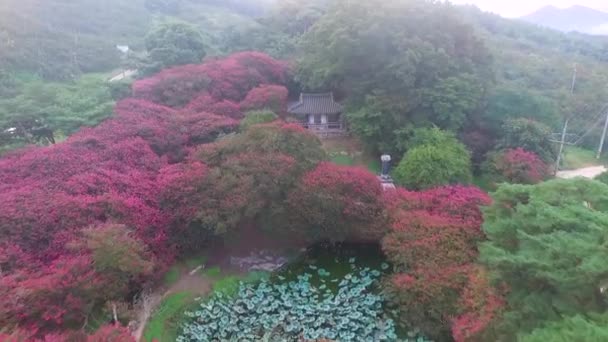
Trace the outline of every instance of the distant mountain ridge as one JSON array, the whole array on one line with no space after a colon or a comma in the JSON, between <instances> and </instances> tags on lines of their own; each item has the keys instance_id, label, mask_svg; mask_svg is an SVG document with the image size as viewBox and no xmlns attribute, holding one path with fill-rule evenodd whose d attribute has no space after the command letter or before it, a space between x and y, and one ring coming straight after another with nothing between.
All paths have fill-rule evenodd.
<instances>
[{"instance_id":1,"label":"distant mountain ridge","mask_svg":"<svg viewBox=\"0 0 608 342\"><path fill-rule=\"evenodd\" d=\"M546 6L533 13L519 19L521 19L528 22L566 32L575 31L591 34L602 35L608 35L608 13L583 6L577 5L565 9L561 9L554 6Z\"/></svg>"}]
</instances>

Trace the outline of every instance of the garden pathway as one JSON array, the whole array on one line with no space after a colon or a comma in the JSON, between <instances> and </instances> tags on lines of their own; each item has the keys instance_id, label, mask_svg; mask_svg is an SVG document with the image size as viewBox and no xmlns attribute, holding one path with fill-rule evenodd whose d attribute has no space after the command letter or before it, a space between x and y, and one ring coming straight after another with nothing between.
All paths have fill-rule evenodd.
<instances>
[{"instance_id":1,"label":"garden pathway","mask_svg":"<svg viewBox=\"0 0 608 342\"><path fill-rule=\"evenodd\" d=\"M213 282L214 281L207 276L199 273L205 268L199 266L192 270L191 272L181 275L180 279L177 281L167 289L161 289L165 292L158 293L154 293L149 296L149 301L148 305L143 305L138 316L139 318L139 326L133 333L134 341L142 341L143 334L148 321L158 305L162 302L162 300L173 293L186 292L199 296L205 295L211 292Z\"/></svg>"}]
</instances>

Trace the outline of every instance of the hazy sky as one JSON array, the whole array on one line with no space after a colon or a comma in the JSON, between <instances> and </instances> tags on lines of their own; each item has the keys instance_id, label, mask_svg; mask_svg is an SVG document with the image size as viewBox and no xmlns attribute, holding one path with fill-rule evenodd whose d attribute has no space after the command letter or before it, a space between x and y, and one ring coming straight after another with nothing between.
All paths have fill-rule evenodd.
<instances>
[{"instance_id":1,"label":"hazy sky","mask_svg":"<svg viewBox=\"0 0 608 342\"><path fill-rule=\"evenodd\" d=\"M581 5L608 12L608 0L449 0L453 3L458 4L474 4L484 10L496 13L506 17L519 17L531 13L540 8L548 5L552 5L557 7L564 8L574 5Z\"/></svg>"}]
</instances>

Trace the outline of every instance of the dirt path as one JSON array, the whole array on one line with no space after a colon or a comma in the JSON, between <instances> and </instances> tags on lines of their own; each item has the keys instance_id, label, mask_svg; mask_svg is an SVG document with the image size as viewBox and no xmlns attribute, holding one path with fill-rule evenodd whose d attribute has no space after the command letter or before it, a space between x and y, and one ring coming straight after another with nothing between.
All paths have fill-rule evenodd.
<instances>
[{"instance_id":1,"label":"dirt path","mask_svg":"<svg viewBox=\"0 0 608 342\"><path fill-rule=\"evenodd\" d=\"M604 172L608 171L605 166L595 166L593 167L588 167L574 170L560 171L557 174L557 178L568 179L579 177L589 178L592 179Z\"/></svg>"},{"instance_id":2,"label":"dirt path","mask_svg":"<svg viewBox=\"0 0 608 342\"><path fill-rule=\"evenodd\" d=\"M174 293L183 292L187 292L197 296L209 294L212 290L213 280L206 276L201 274L203 268L199 266L188 273L182 275L179 280L172 285L167 289L162 289L157 293L150 294L145 300L138 316L139 318L139 326L133 333L134 341L142 341L143 334L146 326L149 320L160 303L168 296Z\"/></svg>"},{"instance_id":3,"label":"dirt path","mask_svg":"<svg viewBox=\"0 0 608 342\"><path fill-rule=\"evenodd\" d=\"M116 82L132 76L136 74L137 72L137 70L124 70L124 71L112 77L107 81L112 82Z\"/></svg>"}]
</instances>

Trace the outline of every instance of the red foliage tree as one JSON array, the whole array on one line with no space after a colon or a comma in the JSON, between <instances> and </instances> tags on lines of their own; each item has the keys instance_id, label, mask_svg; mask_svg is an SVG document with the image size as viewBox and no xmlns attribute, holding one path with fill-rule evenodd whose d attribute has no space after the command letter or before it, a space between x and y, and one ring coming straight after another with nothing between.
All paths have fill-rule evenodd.
<instances>
[{"instance_id":1,"label":"red foliage tree","mask_svg":"<svg viewBox=\"0 0 608 342\"><path fill-rule=\"evenodd\" d=\"M240 102L251 89L261 84L283 84L286 80L287 67L285 63L277 61L262 53L252 52L241 52L226 58L212 61L199 65L188 65L167 69L152 77L135 82L133 89L135 97L142 98L174 107L184 106L201 93L208 93L212 98Z\"/></svg>"},{"instance_id":2,"label":"red foliage tree","mask_svg":"<svg viewBox=\"0 0 608 342\"><path fill-rule=\"evenodd\" d=\"M296 181L298 174L296 161L293 157L283 154L265 154L249 152L229 156L216 168L211 171L205 186L205 198L198 216L201 223L207 227L215 227L218 233L224 233L234 230L240 223L257 219L266 218L277 206L281 206L285 199L285 193Z\"/></svg>"},{"instance_id":3,"label":"red foliage tree","mask_svg":"<svg viewBox=\"0 0 608 342\"><path fill-rule=\"evenodd\" d=\"M245 111L268 109L278 114L282 114L286 111L288 94L288 90L284 86L272 85L262 85L251 90L240 104L240 108Z\"/></svg>"},{"instance_id":4,"label":"red foliage tree","mask_svg":"<svg viewBox=\"0 0 608 342\"><path fill-rule=\"evenodd\" d=\"M445 338L449 333L448 321L460 311L459 298L468 281L470 272L477 257L477 244L484 236L481 227L483 219L479 206L490 204L490 199L486 194L475 188L457 186L440 188L422 192L411 192L403 189L387 192L385 199L391 222L391 230L382 241L383 249L398 271L387 282L387 292L391 301L400 311L400 319L405 324L418 327L429 336L435 338Z\"/></svg>"},{"instance_id":5,"label":"red foliage tree","mask_svg":"<svg viewBox=\"0 0 608 342\"><path fill-rule=\"evenodd\" d=\"M498 181L506 181L511 183L528 184L536 184L546 179L549 175L549 167L537 154L525 150L521 148L516 148L503 151L491 157L489 161L490 172L498 177Z\"/></svg>"},{"instance_id":6,"label":"red foliage tree","mask_svg":"<svg viewBox=\"0 0 608 342\"><path fill-rule=\"evenodd\" d=\"M0 291L4 299L0 314L0 320L4 325L9 327L18 325L27 328L36 333L43 333L81 324L85 321L88 314L100 299L99 294L103 288L104 280L94 271L90 256L80 256L76 257L61 257L47 267L26 271L20 271L4 277L0 280Z\"/></svg>"},{"instance_id":7,"label":"red foliage tree","mask_svg":"<svg viewBox=\"0 0 608 342\"><path fill-rule=\"evenodd\" d=\"M105 325L100 328L94 333L86 338L86 342L135 342L135 340L127 328L116 325Z\"/></svg>"},{"instance_id":8,"label":"red foliage tree","mask_svg":"<svg viewBox=\"0 0 608 342\"><path fill-rule=\"evenodd\" d=\"M117 269L98 269L93 249L83 247L74 249L75 241L83 245L83 228L92 227L89 238L99 235L102 240L113 240L113 253L125 249L135 251L139 245L146 250L146 260L157 260L161 263L170 263L175 256L176 246L184 242L172 238L179 232L176 225L194 221L203 197L196 185L203 183L208 173L206 167L199 163L192 163L188 156L196 145L213 141L220 135L235 131L242 114L238 105L250 90L262 84L284 83L286 66L261 53L242 53L200 65L185 66L167 70L155 76L135 83L134 90L137 97L123 100L116 105L115 115L94 128L83 129L64 142L49 147L29 148L12 153L0 159L0 255L0 292L4 300L0 313L0 326L12 328L16 326L26 327L37 333L56 331L82 323L90 312L108 300L120 300L125 294L137 291L142 282L151 277L151 272L138 272L134 275L124 270L135 257L119 258ZM210 103L192 104L193 110L172 108L184 106L207 91ZM109 226L130 227L129 235L104 234L117 231L105 228ZM264 160L269 165L278 161ZM141 271L149 269L140 264Z\"/></svg>"},{"instance_id":9,"label":"red foliage tree","mask_svg":"<svg viewBox=\"0 0 608 342\"><path fill-rule=\"evenodd\" d=\"M325 162L320 164L313 170L305 174L294 191L290 193L288 201L289 211L295 230L303 232L314 239L326 239L337 241L348 239L363 240L378 240L382 235L386 225L382 195L382 189L379 181L376 176L363 168L339 166L332 163Z\"/></svg>"},{"instance_id":10,"label":"red foliage tree","mask_svg":"<svg viewBox=\"0 0 608 342\"><path fill-rule=\"evenodd\" d=\"M61 333L57 333L47 334L41 337L36 337L31 331L17 330L9 334L0 333L0 341L5 342L135 342L135 340L128 330L124 327L116 325L104 325L91 335L88 335L81 331L68 331Z\"/></svg>"},{"instance_id":11,"label":"red foliage tree","mask_svg":"<svg viewBox=\"0 0 608 342\"><path fill-rule=\"evenodd\" d=\"M244 116L238 104L228 100L219 101L204 91L191 101L184 109L189 112L196 113L204 112L211 113L222 116L226 116L235 119L240 119Z\"/></svg>"},{"instance_id":12,"label":"red foliage tree","mask_svg":"<svg viewBox=\"0 0 608 342\"><path fill-rule=\"evenodd\" d=\"M461 294L459 301L459 315L451 321L452 336L456 342L497 340L488 336L483 335L500 314L505 304L505 301L501 293L495 288L491 286L487 271L480 267L477 267L468 273L467 283Z\"/></svg>"}]
</instances>

